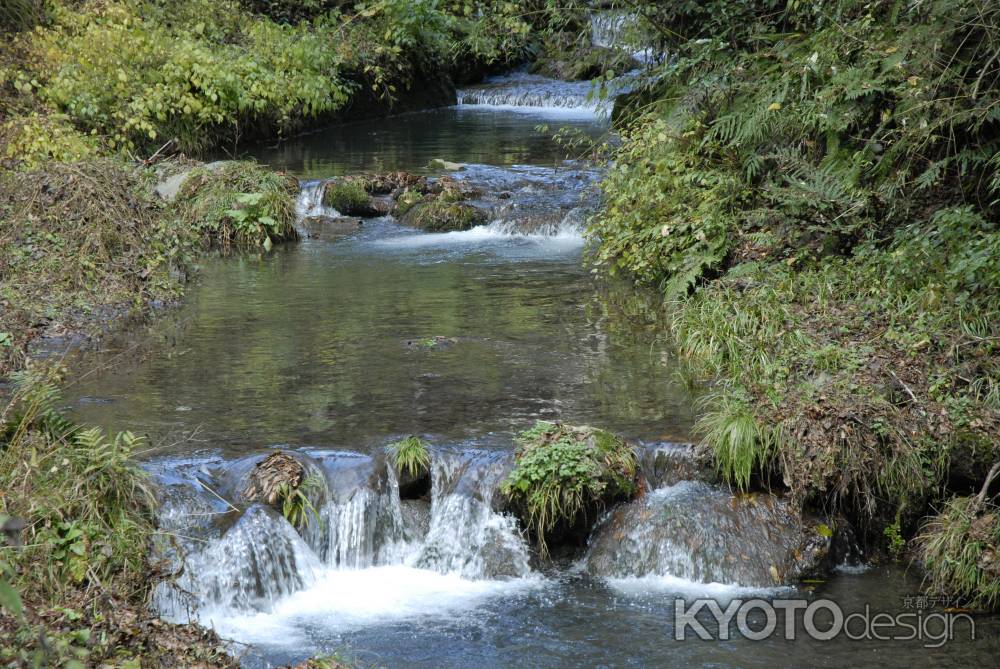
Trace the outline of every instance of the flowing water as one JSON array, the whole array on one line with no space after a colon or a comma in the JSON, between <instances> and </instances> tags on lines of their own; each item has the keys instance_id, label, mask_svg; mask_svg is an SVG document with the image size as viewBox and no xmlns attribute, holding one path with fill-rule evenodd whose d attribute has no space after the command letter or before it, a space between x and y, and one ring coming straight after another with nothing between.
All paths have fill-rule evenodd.
<instances>
[{"instance_id":1,"label":"flowing water","mask_svg":"<svg viewBox=\"0 0 1000 669\"><path fill-rule=\"evenodd\" d=\"M390 218L368 220L357 232L337 236L319 231L263 257L226 258L208 263L182 309L85 357L77 368L102 370L80 375L69 400L79 419L111 427L124 425L150 436L148 468L159 485L162 506L157 554L182 570L175 584L158 586L154 602L169 620L198 619L238 642L246 666L272 666L326 651L346 652L366 667L801 666L987 664L1000 648L996 620L979 619L976 642L960 639L935 650L916 642L826 641L750 641L737 631L726 641L673 640L675 598L832 597L849 610L901 611L920 583L893 568L853 569L827 582L775 588L775 567L798 555L802 524L778 499L747 499L701 482L683 441L690 436L692 399L674 377L675 363L664 343L637 320L625 317L582 266L582 222L594 206L596 171L567 158L535 125L570 125L596 137L605 131L604 120L581 86L515 75L461 93L459 107L328 129L282 145L255 149L259 158L302 176L301 213L321 213L319 178L365 169L425 169L432 158L469 164L453 175L480 187L495 220L468 232L429 234L402 227ZM578 562L540 568L511 517L497 510L502 482L513 464L513 435L539 418L600 425L644 445L640 463L652 492L604 518ZM294 452L314 475L308 526L298 531L271 509L240 501L252 464L275 447ZM422 434L433 446L428 490L404 499L384 446L405 434Z\"/></svg>"}]
</instances>

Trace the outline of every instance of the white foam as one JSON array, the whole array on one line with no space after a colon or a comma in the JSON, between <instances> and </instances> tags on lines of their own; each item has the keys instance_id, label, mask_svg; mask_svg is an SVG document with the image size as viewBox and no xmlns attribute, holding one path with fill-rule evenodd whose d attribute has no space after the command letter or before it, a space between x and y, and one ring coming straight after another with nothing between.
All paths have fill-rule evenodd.
<instances>
[{"instance_id":1,"label":"white foam","mask_svg":"<svg viewBox=\"0 0 1000 669\"><path fill-rule=\"evenodd\" d=\"M602 118L608 114L607 105L590 105L582 104L578 106L556 106L540 104L533 105L529 103L522 105L516 104L460 103L455 108L462 111L475 111L508 112L530 115L534 115L547 118L570 119L589 119Z\"/></svg>"},{"instance_id":2,"label":"white foam","mask_svg":"<svg viewBox=\"0 0 1000 669\"><path fill-rule=\"evenodd\" d=\"M456 231L441 233L420 233L400 235L378 240L374 243L379 246L400 249L417 249L462 246L480 246L493 242L503 242L520 241L540 245L557 250L571 250L581 248L584 244L583 234L578 226L570 224L558 224L544 227L534 232L520 231L514 223L498 221L487 225L478 226L466 231Z\"/></svg>"},{"instance_id":3,"label":"white foam","mask_svg":"<svg viewBox=\"0 0 1000 669\"><path fill-rule=\"evenodd\" d=\"M447 574L400 565L392 565L356 570L329 569L317 579L311 587L293 594L276 603L271 612L248 615L235 615L223 612L206 612L201 619L211 623L223 636L247 643L265 643L271 645L295 645L302 642L302 629L309 627L321 627L326 631L341 632L397 620L413 621L422 617L454 617L475 608L494 598L517 595L544 586L546 582L541 576L507 580L469 580L454 574Z\"/></svg>"},{"instance_id":4,"label":"white foam","mask_svg":"<svg viewBox=\"0 0 1000 669\"><path fill-rule=\"evenodd\" d=\"M622 594L630 596L639 596L651 594L674 594L689 598L710 598L719 601L726 601L740 597L773 596L795 590L788 586L769 588L751 587L739 585L714 582L704 583L667 575L650 575L641 577L609 578L602 579L612 588Z\"/></svg>"}]
</instances>

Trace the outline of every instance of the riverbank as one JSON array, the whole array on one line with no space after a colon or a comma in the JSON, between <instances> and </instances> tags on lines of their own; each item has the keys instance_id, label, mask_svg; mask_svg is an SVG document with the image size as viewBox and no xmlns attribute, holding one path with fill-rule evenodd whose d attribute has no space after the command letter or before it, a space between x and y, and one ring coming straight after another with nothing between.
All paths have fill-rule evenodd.
<instances>
[{"instance_id":1,"label":"riverbank","mask_svg":"<svg viewBox=\"0 0 1000 669\"><path fill-rule=\"evenodd\" d=\"M596 269L661 289L673 318L669 331L693 381L708 386L698 431L721 473L738 488L782 490L804 507L845 512L872 549L902 558L912 554L930 573L929 587L977 609L996 607L998 519L992 465L1000 459L996 436L1000 421L999 302L996 112L1000 89L992 52L1000 41L1000 13L969 2L910 6L897 12L890 3L820 3L771 13L725 1L692 8L641 8L674 57L616 113L625 135L603 187L607 209L591 226ZM966 511L957 525L932 517L938 508L951 518L958 506ZM947 523L958 536L938 540Z\"/></svg>"}]
</instances>

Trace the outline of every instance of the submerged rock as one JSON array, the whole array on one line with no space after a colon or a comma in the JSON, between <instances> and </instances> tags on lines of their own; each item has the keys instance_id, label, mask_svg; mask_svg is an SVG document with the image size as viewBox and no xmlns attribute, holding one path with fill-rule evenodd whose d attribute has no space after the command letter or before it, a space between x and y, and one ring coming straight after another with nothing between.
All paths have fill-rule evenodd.
<instances>
[{"instance_id":1,"label":"submerged rock","mask_svg":"<svg viewBox=\"0 0 1000 669\"><path fill-rule=\"evenodd\" d=\"M422 541L426 536L430 528L431 516L430 503L424 500L412 499L405 499L400 502L402 520L407 541Z\"/></svg>"},{"instance_id":2,"label":"submerged rock","mask_svg":"<svg viewBox=\"0 0 1000 669\"><path fill-rule=\"evenodd\" d=\"M815 520L804 520L793 505L784 499L768 494L733 495L723 489L700 482L685 481L659 489L610 512L591 536L586 561L586 570L594 576L613 577L672 576L706 583L715 582L755 587L784 585L826 569L833 534L829 527Z\"/></svg>"},{"instance_id":3,"label":"submerged rock","mask_svg":"<svg viewBox=\"0 0 1000 669\"><path fill-rule=\"evenodd\" d=\"M429 162L428 167L432 169L442 170L451 172L460 171L465 169L465 165L461 163L452 162L441 159L434 159Z\"/></svg>"},{"instance_id":4,"label":"submerged rock","mask_svg":"<svg viewBox=\"0 0 1000 669\"><path fill-rule=\"evenodd\" d=\"M685 481L715 481L717 474L709 459L692 443L661 442L644 444L636 447L639 466L646 489L653 490Z\"/></svg>"}]
</instances>

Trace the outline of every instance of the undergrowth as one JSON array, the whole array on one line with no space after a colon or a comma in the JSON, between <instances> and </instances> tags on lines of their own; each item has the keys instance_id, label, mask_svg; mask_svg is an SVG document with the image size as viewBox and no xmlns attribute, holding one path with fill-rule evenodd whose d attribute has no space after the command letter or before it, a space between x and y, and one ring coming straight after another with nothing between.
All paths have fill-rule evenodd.
<instances>
[{"instance_id":1,"label":"undergrowth","mask_svg":"<svg viewBox=\"0 0 1000 669\"><path fill-rule=\"evenodd\" d=\"M154 530L152 494L148 480L132 459L143 440L125 431L112 437L99 429L74 425L57 411L59 374L55 370L30 367L17 375L15 396L0 412L0 516L18 520L0 547L4 576L0 577L0 602L10 615L0 615L0 661L18 666L99 666L102 662L135 663L140 656L148 666L164 666L162 662L201 663L205 666L231 667L235 664L214 635L192 626L173 626L156 622L144 604L153 584L147 560L148 542ZM14 607L10 592L18 593Z\"/></svg>"},{"instance_id":2,"label":"undergrowth","mask_svg":"<svg viewBox=\"0 0 1000 669\"><path fill-rule=\"evenodd\" d=\"M957 598L958 602L975 609L997 609L1000 600L1000 511L995 505L987 504L975 497L954 497L946 502L938 514L930 518L917 538L918 556L926 572L926 585L931 592Z\"/></svg>"},{"instance_id":3,"label":"undergrowth","mask_svg":"<svg viewBox=\"0 0 1000 669\"><path fill-rule=\"evenodd\" d=\"M0 172L0 332L9 335L5 343L0 343L0 374L20 363L26 341L42 333L57 337L70 332L80 324L104 312L141 307L155 299L168 299L178 294L178 276L189 269L195 236L178 221L163 215L162 205L154 198L139 172L112 159L95 159L77 163L53 163L29 172Z\"/></svg>"},{"instance_id":4,"label":"undergrowth","mask_svg":"<svg viewBox=\"0 0 1000 669\"><path fill-rule=\"evenodd\" d=\"M788 490L802 505L848 514L874 543L889 541L898 554L931 503L979 488L990 465L1000 458L994 436L1000 425L1000 289L1000 170L1000 8L989 3L897 0L754 3L737 0L703 3L630 3L645 20L645 31L671 54L617 108L623 143L612 151L603 187L605 207L590 223L591 259L599 274L620 274L659 289L672 315L670 329L690 381L704 386L698 431L724 477L741 489L761 486Z\"/></svg>"},{"instance_id":5,"label":"undergrowth","mask_svg":"<svg viewBox=\"0 0 1000 669\"><path fill-rule=\"evenodd\" d=\"M184 182L176 200L176 209L185 226L200 233L207 245L217 245L225 249L235 246L245 248L262 247L270 251L271 244L296 238L295 219L295 198L298 192L297 182L289 176L271 171L252 162L233 161L224 163L219 167L206 166L193 169Z\"/></svg>"}]
</instances>

